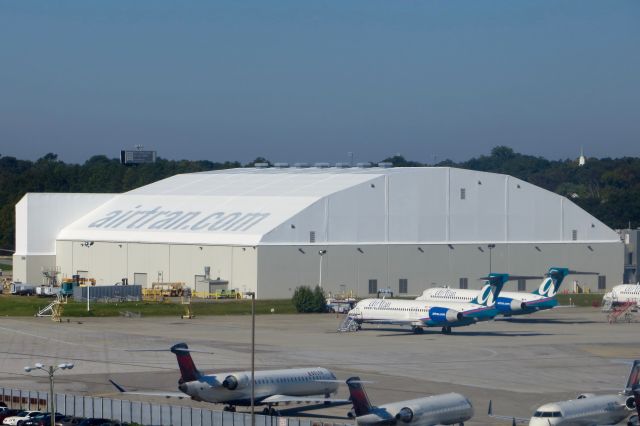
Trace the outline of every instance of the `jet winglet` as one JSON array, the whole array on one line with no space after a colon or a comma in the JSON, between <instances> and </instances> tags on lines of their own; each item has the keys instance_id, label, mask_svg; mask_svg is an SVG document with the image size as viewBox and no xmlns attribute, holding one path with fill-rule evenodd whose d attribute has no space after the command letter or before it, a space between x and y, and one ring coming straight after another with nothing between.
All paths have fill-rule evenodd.
<instances>
[{"instance_id":1,"label":"jet winglet","mask_svg":"<svg viewBox=\"0 0 640 426\"><path fill-rule=\"evenodd\" d=\"M127 391L121 386L111 379L108 379L108 380L119 392L126 393Z\"/></svg>"}]
</instances>

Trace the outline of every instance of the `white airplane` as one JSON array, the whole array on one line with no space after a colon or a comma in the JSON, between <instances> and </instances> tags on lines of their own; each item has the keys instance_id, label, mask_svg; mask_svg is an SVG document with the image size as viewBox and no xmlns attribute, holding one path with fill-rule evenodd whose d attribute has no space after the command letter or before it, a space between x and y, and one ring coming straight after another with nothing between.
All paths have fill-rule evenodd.
<instances>
[{"instance_id":1,"label":"white airplane","mask_svg":"<svg viewBox=\"0 0 640 426\"><path fill-rule=\"evenodd\" d=\"M510 316L530 314L542 310L552 309L558 305L556 296L565 277L569 274L594 274L589 272L580 272L567 269L569 268L551 267L539 287L530 293L520 292L502 292L496 300L496 308L503 316ZM443 287L426 289L416 300L421 300L433 302L450 301L461 301L468 302L478 295L478 290L454 289ZM516 277L527 279L537 277ZM512 276L511 279L517 279Z\"/></svg>"},{"instance_id":2,"label":"white airplane","mask_svg":"<svg viewBox=\"0 0 640 426\"><path fill-rule=\"evenodd\" d=\"M611 291L605 294L604 300L611 300L613 305L618 305L627 303L631 303L640 304L640 283L635 284L625 284L614 286Z\"/></svg>"},{"instance_id":3,"label":"white airplane","mask_svg":"<svg viewBox=\"0 0 640 426\"><path fill-rule=\"evenodd\" d=\"M356 417L357 425L367 426L390 425L401 423L418 426L453 425L464 425L464 421L471 419L474 413L471 402L465 396L455 393L449 393L391 403L378 406L372 406L361 382L359 377L351 377L347 381L353 408L348 417Z\"/></svg>"},{"instance_id":4,"label":"white airplane","mask_svg":"<svg viewBox=\"0 0 640 426\"><path fill-rule=\"evenodd\" d=\"M512 420L512 425L528 422L529 426L598 426L617 425L627 419L627 426L637 426L640 415L640 388L639 384L640 374L640 360L636 360L633 364L624 391L618 394L613 394L596 396L592 394L582 394L575 399L545 404L539 407L531 418L522 418L496 415L492 414L492 405L490 401L488 416L506 420ZM634 410L636 414L629 417Z\"/></svg>"},{"instance_id":5,"label":"white airplane","mask_svg":"<svg viewBox=\"0 0 640 426\"><path fill-rule=\"evenodd\" d=\"M492 273L487 278L485 286L469 301L428 302L417 300L383 299L365 299L357 303L355 307L348 312L348 317L360 327L362 323L407 325L411 326L414 332L419 333L423 331L423 327L442 327L442 333L450 334L453 327L465 326L481 321L493 319L498 313L495 307L495 300L499 295L504 285L509 279L509 275Z\"/></svg>"},{"instance_id":6,"label":"white airplane","mask_svg":"<svg viewBox=\"0 0 640 426\"><path fill-rule=\"evenodd\" d=\"M235 411L235 406L251 406L251 371L226 372L204 375L196 367L189 352L201 352L189 349L186 343L179 343L171 346L170 351L176 355L181 374L177 388L182 392L130 392L110 379L110 381L120 392L131 394L183 398L187 396L196 401L226 404L225 411ZM298 368L275 370L255 371L254 380L255 405L266 405L262 413L274 415L279 414L272 406L289 403L349 403L344 399L331 399L330 395L337 392L338 384L335 374L326 368L316 367L314 368ZM157 350L141 350L145 351L159 351Z\"/></svg>"}]
</instances>

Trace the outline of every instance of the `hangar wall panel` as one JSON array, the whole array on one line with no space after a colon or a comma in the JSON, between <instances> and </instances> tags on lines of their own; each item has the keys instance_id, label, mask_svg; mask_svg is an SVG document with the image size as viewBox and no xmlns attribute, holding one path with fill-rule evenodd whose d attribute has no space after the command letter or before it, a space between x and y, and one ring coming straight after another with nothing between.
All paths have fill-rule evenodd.
<instances>
[{"instance_id":1,"label":"hangar wall panel","mask_svg":"<svg viewBox=\"0 0 640 426\"><path fill-rule=\"evenodd\" d=\"M564 225L563 238L566 241L571 241L573 238L573 231L577 230L577 241L589 241L609 239L620 239L619 235L594 217L579 207L568 199L561 198L563 206L562 217L562 221Z\"/></svg>"},{"instance_id":2,"label":"hangar wall panel","mask_svg":"<svg viewBox=\"0 0 640 426\"><path fill-rule=\"evenodd\" d=\"M257 288L258 272L258 249L255 247L232 247L232 275L230 285L232 288L236 288L243 292L250 291L256 291L258 298L260 289ZM270 298L267 293L265 298ZM287 283L280 283L281 286Z\"/></svg>"},{"instance_id":3,"label":"hangar wall panel","mask_svg":"<svg viewBox=\"0 0 640 426\"><path fill-rule=\"evenodd\" d=\"M259 294L263 297L288 298L298 285L314 286L318 283L320 259L317 249L326 248L327 252L323 257L323 288L328 292L353 291L360 297L369 297L368 283L371 278L377 280L378 289L389 287L398 295L400 279L408 279L408 295L418 295L426 288L445 285L458 288L462 277L467 279L468 287L478 289L482 284L481 277L489 272L489 248L482 247L484 251L478 250L479 244L453 244L453 250L447 245L406 245L338 245L294 246L259 246L258 279ZM491 253L492 271L520 275L543 276L551 266L565 266L575 270L597 272L607 277L607 289L622 281L622 271L618 266L624 248L618 243L592 244L593 252L588 249L589 244L563 243L538 244L539 251L531 244L497 244ZM570 277L571 282L575 279L593 291L597 291L598 277L589 275ZM527 290L532 291L543 278L527 280ZM517 282L510 282L505 289L517 291Z\"/></svg>"},{"instance_id":4,"label":"hangar wall panel","mask_svg":"<svg viewBox=\"0 0 640 426\"><path fill-rule=\"evenodd\" d=\"M185 282L189 287L194 288L196 275L204 275L204 270L205 266L210 266L210 278L232 281L232 248L227 246L208 246L186 245L170 245L170 276L167 280L166 276L164 281ZM198 287L197 291L208 291L208 289Z\"/></svg>"},{"instance_id":5,"label":"hangar wall panel","mask_svg":"<svg viewBox=\"0 0 640 426\"><path fill-rule=\"evenodd\" d=\"M58 240L60 241L56 241L56 265L60 267L61 273L61 277L64 278L71 277L71 272L73 269L73 242L69 241L62 241Z\"/></svg>"},{"instance_id":6,"label":"hangar wall panel","mask_svg":"<svg viewBox=\"0 0 640 426\"><path fill-rule=\"evenodd\" d=\"M134 273L147 273L147 286L151 287L151 283L156 282L160 279L167 282L171 279L170 262L170 246L163 244L153 244L131 243L128 248L129 256L129 281L133 283Z\"/></svg>"},{"instance_id":7,"label":"hangar wall panel","mask_svg":"<svg viewBox=\"0 0 640 426\"><path fill-rule=\"evenodd\" d=\"M450 221L450 241L501 241L506 240L505 219L505 195L504 186L505 176L462 170L450 171L449 195Z\"/></svg>"},{"instance_id":8,"label":"hangar wall panel","mask_svg":"<svg viewBox=\"0 0 640 426\"><path fill-rule=\"evenodd\" d=\"M375 242L386 241L386 176L381 176L364 183L335 193L327 197L328 203L327 214L328 228L326 241L337 242L351 242L355 241L366 242Z\"/></svg>"},{"instance_id":9,"label":"hangar wall panel","mask_svg":"<svg viewBox=\"0 0 640 426\"><path fill-rule=\"evenodd\" d=\"M115 194L43 193L27 193L16 205L16 254L55 254L55 243L57 235L64 227L116 196Z\"/></svg>"},{"instance_id":10,"label":"hangar wall panel","mask_svg":"<svg viewBox=\"0 0 640 426\"><path fill-rule=\"evenodd\" d=\"M423 173L413 170L404 174L389 175L388 193L389 217L389 241L446 241L448 237L448 190L448 169L435 169L430 173Z\"/></svg>"},{"instance_id":11,"label":"hangar wall panel","mask_svg":"<svg viewBox=\"0 0 640 426\"><path fill-rule=\"evenodd\" d=\"M556 241L562 239L562 221L560 220L562 211L561 200L557 195L515 178L508 177L507 184L507 194L509 210L508 223L508 239L512 241L529 241L533 238L538 241Z\"/></svg>"}]
</instances>

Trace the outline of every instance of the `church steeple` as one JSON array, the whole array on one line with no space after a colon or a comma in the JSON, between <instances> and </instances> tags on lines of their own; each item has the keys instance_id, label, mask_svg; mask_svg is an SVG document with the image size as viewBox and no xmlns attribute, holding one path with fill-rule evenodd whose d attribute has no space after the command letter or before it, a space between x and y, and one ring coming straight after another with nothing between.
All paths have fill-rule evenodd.
<instances>
[{"instance_id":1,"label":"church steeple","mask_svg":"<svg viewBox=\"0 0 640 426\"><path fill-rule=\"evenodd\" d=\"M578 165L580 166L584 166L586 162L586 159L584 155L583 148L581 145L580 156L578 160Z\"/></svg>"}]
</instances>

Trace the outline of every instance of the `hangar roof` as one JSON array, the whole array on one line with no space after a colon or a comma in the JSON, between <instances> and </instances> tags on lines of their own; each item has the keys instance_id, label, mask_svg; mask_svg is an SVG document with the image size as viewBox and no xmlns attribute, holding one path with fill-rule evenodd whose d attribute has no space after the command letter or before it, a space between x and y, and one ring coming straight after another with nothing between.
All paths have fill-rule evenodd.
<instances>
[{"instance_id":1,"label":"hangar roof","mask_svg":"<svg viewBox=\"0 0 640 426\"><path fill-rule=\"evenodd\" d=\"M443 167L409 168L376 168L247 168L177 175L111 198L78 219L65 224L57 236L59 240L144 242L187 244L229 244L233 245L389 243L512 242L619 241L618 234L565 198L510 176Z\"/></svg>"}]
</instances>

